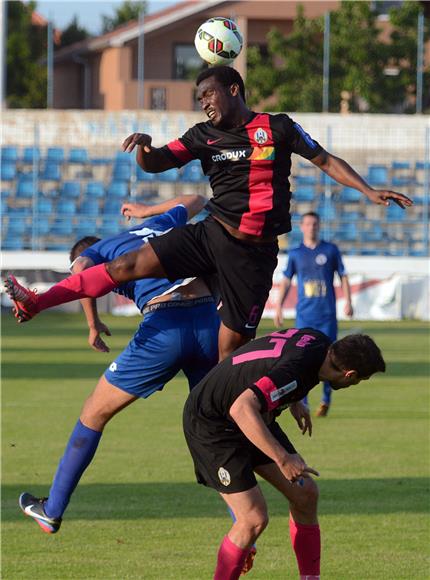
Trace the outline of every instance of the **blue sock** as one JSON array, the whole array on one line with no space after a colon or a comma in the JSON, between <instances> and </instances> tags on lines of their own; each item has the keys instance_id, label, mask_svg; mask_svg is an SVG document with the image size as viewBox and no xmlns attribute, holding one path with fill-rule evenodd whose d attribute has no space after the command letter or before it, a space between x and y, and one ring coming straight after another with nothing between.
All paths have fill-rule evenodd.
<instances>
[{"instance_id":1,"label":"blue sock","mask_svg":"<svg viewBox=\"0 0 430 580\"><path fill-rule=\"evenodd\" d=\"M330 405L331 401L331 397L332 389L329 382L328 381L324 381L323 386L323 395L322 402L328 405Z\"/></svg>"},{"instance_id":2,"label":"blue sock","mask_svg":"<svg viewBox=\"0 0 430 580\"><path fill-rule=\"evenodd\" d=\"M82 424L79 419L69 440L63 456L58 466L49 494L49 498L44 507L46 513L49 517L58 518L62 516L70 500L71 496L83 473L93 458L100 440L102 433L91 429Z\"/></svg>"}]
</instances>

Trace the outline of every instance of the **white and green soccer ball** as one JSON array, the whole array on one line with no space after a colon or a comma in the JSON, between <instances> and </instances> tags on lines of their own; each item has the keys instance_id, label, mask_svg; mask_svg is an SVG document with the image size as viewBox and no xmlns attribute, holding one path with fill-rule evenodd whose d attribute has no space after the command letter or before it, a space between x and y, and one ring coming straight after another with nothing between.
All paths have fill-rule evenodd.
<instances>
[{"instance_id":1,"label":"white and green soccer ball","mask_svg":"<svg viewBox=\"0 0 430 580\"><path fill-rule=\"evenodd\" d=\"M194 41L197 51L202 59L211 65L230 65L239 54L242 48L243 42L242 36L236 23L228 18L218 17L214 17L203 23L198 29Z\"/></svg>"}]
</instances>

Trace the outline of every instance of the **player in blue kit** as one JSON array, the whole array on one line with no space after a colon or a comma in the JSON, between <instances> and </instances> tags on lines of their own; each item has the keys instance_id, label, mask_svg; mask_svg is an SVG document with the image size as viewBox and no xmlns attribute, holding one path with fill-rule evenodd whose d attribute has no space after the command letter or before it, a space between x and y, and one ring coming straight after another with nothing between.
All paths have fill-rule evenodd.
<instances>
[{"instance_id":1,"label":"player in blue kit","mask_svg":"<svg viewBox=\"0 0 430 580\"><path fill-rule=\"evenodd\" d=\"M85 403L57 470L48 498L38 498L26 492L20 495L19 504L24 513L34 518L44 532L55 533L59 530L63 515L71 496L83 473L93 459L105 425L117 413L139 398L146 398L160 389L182 369L192 389L217 362L219 321L214 300L202 279L189 279L170 282L166 279L144 279L119 286L115 291L133 300L145 317L128 346L110 365ZM161 215L151 218L116 236L102 240L92 237L83 238L71 250L72 271L77 272L107 261L138 248L150 238L162 235L174 228L182 226L205 206L206 200L200 196L190 195L154 206L145 206L137 204L125 204L121 210L125 216L144 217L166 211ZM99 319L95 300L87 298L82 301L90 332L88 340L94 349L105 352L109 350L100 336L100 332L109 332Z\"/></svg>"},{"instance_id":2,"label":"player in blue kit","mask_svg":"<svg viewBox=\"0 0 430 580\"><path fill-rule=\"evenodd\" d=\"M282 327L282 306L290 290L292 278L297 275L298 296L296 310L296 324L298 328L312 327L326 334L334 342L337 337L336 300L333 282L335 272L339 275L345 299L345 312L346 316L352 316L353 312L349 282L338 247L334 244L319 239L320 220L318 214L310 211L301 217L301 230L303 234L303 243L297 248L292 249L289 253L288 263L280 286L274 321L277 327ZM332 390L330 384L325 380L323 390L323 396L317 412L317 416L326 416L330 407Z\"/></svg>"}]
</instances>

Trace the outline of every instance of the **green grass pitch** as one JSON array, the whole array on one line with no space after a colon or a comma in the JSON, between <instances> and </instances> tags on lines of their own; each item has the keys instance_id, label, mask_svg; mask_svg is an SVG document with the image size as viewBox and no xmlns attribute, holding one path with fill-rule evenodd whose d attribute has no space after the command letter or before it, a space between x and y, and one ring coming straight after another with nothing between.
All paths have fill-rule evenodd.
<instances>
[{"instance_id":1,"label":"green grass pitch","mask_svg":"<svg viewBox=\"0 0 430 580\"><path fill-rule=\"evenodd\" d=\"M208 580L212 577L218 544L231 523L218 494L195 483L192 466L181 431L181 414L187 388L181 375L147 401L138 401L112 420L105 430L94 462L87 470L71 501L60 532L52 537L42 533L36 523L22 515L17 504L19 493L26 490L38 495L47 494L56 466L85 399L94 386L99 375L132 335L139 319L105 317L114 335L109 340L112 354L97 354L88 348L82 315L44 314L28 324L17 326L8 312L3 318L3 410L2 579L151 579ZM280 420L309 464L320 471L320 522L323 542L322 577L328 579L366 579L429 578L430 521L428 516L429 500L429 327L425 323L407 322L341 324L341 332L359 326L374 337L382 348L388 364L387 373L336 395L330 416L315 420L313 438L303 438L287 412ZM298 574L289 538L287 503L278 493L262 483L272 519L258 544L258 554L249 580L297 578ZM309 397L314 410L321 392L318 386ZM272 328L267 321L260 328L261 333Z\"/></svg>"}]
</instances>

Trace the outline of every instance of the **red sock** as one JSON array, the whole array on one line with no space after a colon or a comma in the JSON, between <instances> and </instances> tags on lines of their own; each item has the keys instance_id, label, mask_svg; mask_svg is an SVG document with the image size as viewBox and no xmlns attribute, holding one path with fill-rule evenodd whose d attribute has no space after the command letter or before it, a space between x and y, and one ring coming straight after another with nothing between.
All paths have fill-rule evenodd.
<instances>
[{"instance_id":1,"label":"red sock","mask_svg":"<svg viewBox=\"0 0 430 580\"><path fill-rule=\"evenodd\" d=\"M217 566L215 571L214 580L237 580L240 576L243 566L249 551L249 549L243 549L234 544L229 538L228 536L225 536L222 542L218 553Z\"/></svg>"},{"instance_id":2,"label":"red sock","mask_svg":"<svg viewBox=\"0 0 430 580\"><path fill-rule=\"evenodd\" d=\"M111 278L103 263L68 277L55 285L46 292L39 295L36 307L37 313L48 308L86 297L91 297L95 298L107 294L119 285Z\"/></svg>"},{"instance_id":3,"label":"red sock","mask_svg":"<svg viewBox=\"0 0 430 580\"><path fill-rule=\"evenodd\" d=\"M320 529L318 524L312 525L307 525L296 523L290 516L290 535L292 544L296 557L301 578L308 578L308 580L312 580L319 577L320 573L320 558L321 552Z\"/></svg>"}]
</instances>

